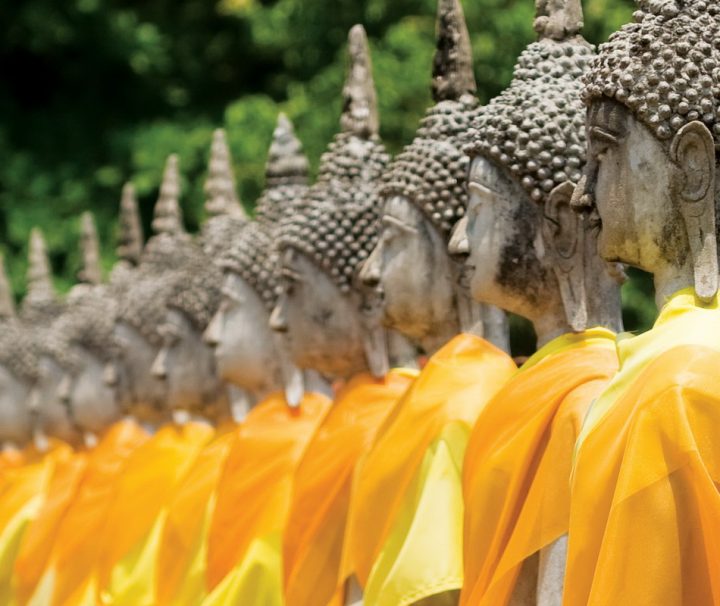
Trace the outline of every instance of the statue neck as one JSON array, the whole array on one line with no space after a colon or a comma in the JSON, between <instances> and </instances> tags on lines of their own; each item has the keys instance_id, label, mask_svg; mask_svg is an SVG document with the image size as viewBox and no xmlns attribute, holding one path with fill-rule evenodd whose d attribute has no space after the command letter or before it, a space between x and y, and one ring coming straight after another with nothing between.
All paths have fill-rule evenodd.
<instances>
[{"instance_id":1,"label":"statue neck","mask_svg":"<svg viewBox=\"0 0 720 606\"><path fill-rule=\"evenodd\" d=\"M694 280L693 269L691 263L687 262L680 267L667 265L657 270L653 273L653 278L655 289L655 299L658 309L661 309L672 296L679 291L694 286Z\"/></svg>"},{"instance_id":2,"label":"statue neck","mask_svg":"<svg viewBox=\"0 0 720 606\"><path fill-rule=\"evenodd\" d=\"M536 333L538 349L542 347L554 339L572 331L566 320L562 308L555 311L547 312L530 319Z\"/></svg>"}]
</instances>

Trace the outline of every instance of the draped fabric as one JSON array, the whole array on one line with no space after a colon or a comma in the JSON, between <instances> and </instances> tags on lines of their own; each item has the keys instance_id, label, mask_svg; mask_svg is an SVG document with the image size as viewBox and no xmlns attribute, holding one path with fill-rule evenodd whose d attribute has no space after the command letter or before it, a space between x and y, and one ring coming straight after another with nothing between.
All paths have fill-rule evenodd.
<instances>
[{"instance_id":1,"label":"draped fabric","mask_svg":"<svg viewBox=\"0 0 720 606\"><path fill-rule=\"evenodd\" d=\"M292 500L283 539L285 599L288 606L318 606L329 603L336 589L348 510L356 465L371 443L378 429L417 374L416 370L397 370L390 371L384 379L376 379L365 373L351 379L338 393L329 412L310 441L295 474Z\"/></svg>"},{"instance_id":2,"label":"draped fabric","mask_svg":"<svg viewBox=\"0 0 720 606\"><path fill-rule=\"evenodd\" d=\"M117 482L103 529L99 537L101 544L98 553L98 598L101 603L138 606L153 604L156 568L156 559L163 519L161 514L170 500L179 481L191 466L200 450L212 438L213 430L208 424L191 422L184 425L166 425L130 455Z\"/></svg>"},{"instance_id":3,"label":"draped fabric","mask_svg":"<svg viewBox=\"0 0 720 606\"><path fill-rule=\"evenodd\" d=\"M88 453L85 471L66 512L58 527L47 567L44 572L42 581L33 595L31 604L67 606L78 604L82 595L86 593L94 573L99 553L100 544L97 538L103 526L106 515L112 501L113 487L127 458L138 447L147 440L148 434L134 421L127 419L118 422L109 428L97 445Z\"/></svg>"},{"instance_id":4,"label":"draped fabric","mask_svg":"<svg viewBox=\"0 0 720 606\"><path fill-rule=\"evenodd\" d=\"M289 408L282 393L275 393L253 408L235 432L217 487L215 508L208 537L207 587L211 592L202 604L254 604L273 605L282 603L282 578L281 537L289 507L294 473L309 441L330 407L330 399L320 394L306 393L298 408Z\"/></svg>"},{"instance_id":5,"label":"draped fabric","mask_svg":"<svg viewBox=\"0 0 720 606\"><path fill-rule=\"evenodd\" d=\"M520 570L525 560L568 532L570 502L569 479L575 441L588 408L616 373L618 365L613 333L600 327L577 334L567 334L552 341L536 353L489 403L478 417L466 452L464 482L465 504L465 578L460 604L498 606L509 603Z\"/></svg>"},{"instance_id":6,"label":"draped fabric","mask_svg":"<svg viewBox=\"0 0 720 606\"><path fill-rule=\"evenodd\" d=\"M206 595L206 576L207 538L211 516L214 510L215 493L222 469L234 437L233 432L225 432L209 443L200 453L169 504L158 552L156 590L156 604L160 606L200 604Z\"/></svg>"},{"instance_id":7,"label":"draped fabric","mask_svg":"<svg viewBox=\"0 0 720 606\"><path fill-rule=\"evenodd\" d=\"M340 577L341 586L354 574L365 589L365 604L404 604L441 592L460 588L462 581L462 525L463 511L461 481L462 461L468 434L477 416L487 402L510 377L516 368L510 357L484 339L463 333L454 338L433 356L408 391L395 405L360 468L358 483L351 502L346 543Z\"/></svg>"},{"instance_id":8,"label":"draped fabric","mask_svg":"<svg viewBox=\"0 0 720 606\"><path fill-rule=\"evenodd\" d=\"M74 456L71 448L67 444L52 440L47 452L40 453L28 448L26 464L16 468L5 469L0 480L0 604L16 604L14 581L14 566L23 536L29 525L39 512L47 495L50 481L58 467L67 464Z\"/></svg>"},{"instance_id":9,"label":"draped fabric","mask_svg":"<svg viewBox=\"0 0 720 606\"><path fill-rule=\"evenodd\" d=\"M640 336L618 342L621 369L609 389L593 405L578 442L572 474L572 496L564 606L632 605L705 606L720 604L720 497L717 490L720 480L720 444L717 439L717 429L720 425L720 311L717 300L708 306L696 301L692 291L683 291L674 296L663 309L654 328Z\"/></svg>"}]
</instances>

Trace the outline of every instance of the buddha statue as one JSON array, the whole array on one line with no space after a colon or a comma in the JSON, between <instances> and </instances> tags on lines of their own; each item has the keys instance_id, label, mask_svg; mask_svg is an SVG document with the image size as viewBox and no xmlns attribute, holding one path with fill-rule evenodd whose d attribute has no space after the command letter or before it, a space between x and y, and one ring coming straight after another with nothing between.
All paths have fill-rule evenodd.
<instances>
[{"instance_id":1,"label":"buddha statue","mask_svg":"<svg viewBox=\"0 0 720 606\"><path fill-rule=\"evenodd\" d=\"M218 309L223 278L221 270L214 262L229 247L248 221L237 196L231 158L223 129L217 129L213 135L205 191L205 211L209 218L203 226L197 248L179 272L167 299L166 317L160 329L164 344L153 365L153 374L168 386L168 404L173 410L209 418L215 422L229 420L231 413L226 385L218 374L212 347L204 341L203 334Z\"/></svg>"},{"instance_id":2,"label":"buddha statue","mask_svg":"<svg viewBox=\"0 0 720 606\"><path fill-rule=\"evenodd\" d=\"M561 604L567 542L569 491L567 480L572 460L572 443L594 398L599 395L616 372L615 333L622 329L619 290L623 271L603 260L597 252L599 221L593 213L576 213L571 202L585 162L584 114L580 100L581 80L593 57L593 48L581 37L582 12L579 0L549 2L537 1L535 27L539 39L524 50L516 65L513 80L504 92L476 112L466 150L470 157L468 209L450 245L451 252L467 255L471 293L476 299L523 316L533 323L540 349L494 396L480 414L471 435L465 461L465 580L460 604ZM553 503L543 502L542 495L554 494ZM507 480L495 482L500 469ZM530 460L543 462L536 468L526 463Z\"/></svg>"},{"instance_id":3,"label":"buddha statue","mask_svg":"<svg viewBox=\"0 0 720 606\"><path fill-rule=\"evenodd\" d=\"M184 230L179 204L180 189L177 156L171 155L167 161L152 224L155 233L146 244L131 282L124 288L120 298L113 336L118 344L120 379L125 387L120 390L121 407L140 421L153 425L168 420L167 397L167 385L152 373L153 364L163 345L163 339L159 331L166 318L166 306L178 271L197 254L199 247Z\"/></svg>"},{"instance_id":4,"label":"buddha statue","mask_svg":"<svg viewBox=\"0 0 720 606\"><path fill-rule=\"evenodd\" d=\"M284 114L280 114L275 128L266 166L266 188L256 205L256 220L244 223L232 236L232 241L220 260L224 275L220 306L205 334L206 341L213 347L220 377L248 393L256 402L276 390L287 388L286 395L290 404L297 405L299 401L297 371L293 369L281 337L270 329L268 319L277 299L277 284L274 274L276 259L273 240L281 214L306 192L309 166L300 142L295 136L292 124Z\"/></svg>"},{"instance_id":5,"label":"buddha statue","mask_svg":"<svg viewBox=\"0 0 720 606\"><path fill-rule=\"evenodd\" d=\"M1 417L0 428L0 450L20 449L32 440L32 422L30 409L31 394L37 378L37 366L36 353L32 341L27 338L15 314L14 301L4 267L4 260L0 257L0 413Z\"/></svg>"},{"instance_id":6,"label":"buddha statue","mask_svg":"<svg viewBox=\"0 0 720 606\"><path fill-rule=\"evenodd\" d=\"M271 318L272 327L286 336L293 360L301 368L314 369L331 378L346 378L369 369L377 376L382 376L388 368L386 340L377 336L383 330L374 316L369 327L364 312L366 298L356 276L361 264L367 258L375 239L377 204L375 187L390 158L379 138L376 96L366 38L362 27L356 25L349 34L350 69L343 91L344 102L340 133L336 135L323 156L317 181L297 204L281 217L278 235L281 294Z\"/></svg>"},{"instance_id":7,"label":"buddha statue","mask_svg":"<svg viewBox=\"0 0 720 606\"><path fill-rule=\"evenodd\" d=\"M293 361L299 368L316 370L326 377L344 381L319 432L312 438L295 473L293 498L283 540L285 563L285 599L288 605L327 603L336 589L351 483L348 478L397 399L417 373L411 370L395 368L403 364L392 358L401 351L395 351L378 314L373 293L367 293L357 274L375 242L379 204L375 189L389 160L378 134L378 114L367 39L361 25L350 30L348 48L350 64L343 92L344 100L340 133L335 136L322 158L318 178L298 203L291 206L282 216L278 232L280 296L271 317L271 326L286 336ZM322 465L328 451L335 453L333 465ZM321 566L320 562L334 562L334 566ZM414 350L406 363L413 363Z\"/></svg>"},{"instance_id":8,"label":"buddha statue","mask_svg":"<svg viewBox=\"0 0 720 606\"><path fill-rule=\"evenodd\" d=\"M437 48L432 67L432 92L435 103L426 113L413 140L391 163L381 179L378 237L359 275L365 286L378 291L386 326L398 329L421 345L431 357L411 389L393 405L392 419L366 455L352 498L346 543L347 560L354 563L343 572L349 604L363 596L367 603L456 604L462 583L462 469L466 438L480 410L517 368L505 351L509 348L504 313L471 299L462 260L449 255L448 244L457 222L465 215L468 196L466 182L469 160L463 150L470 122L478 106L469 36L459 0L440 0L437 11ZM418 543L422 540L437 544L437 550L428 550ZM415 530L433 528L432 534Z\"/></svg>"},{"instance_id":9,"label":"buddha statue","mask_svg":"<svg viewBox=\"0 0 720 606\"><path fill-rule=\"evenodd\" d=\"M585 77L583 97L587 110L588 162L571 202L579 213L598 215L600 253L606 260L623 262L652 273L660 314L652 330L617 342L621 368L612 383L591 408L578 440L573 472L570 538L565 604L658 603L670 605L716 603L715 562L705 549L714 531L708 523L717 517L717 449L712 439L718 422L717 353L720 325L717 296L718 284L717 227L720 73L720 5L702 0L646 0L639 2L633 21L612 34Z\"/></svg>"},{"instance_id":10,"label":"buddha statue","mask_svg":"<svg viewBox=\"0 0 720 606\"><path fill-rule=\"evenodd\" d=\"M432 70L432 95L435 102L423 119L412 143L405 147L383 175L380 193L383 206L378 242L363 266L361 278L366 285L379 287L382 294L385 323L409 336L430 355L460 332L474 330L482 337L487 322L488 338L505 350L509 349L504 313L485 308L470 297L462 265L448 254L447 246L453 227L464 214L467 206L466 176L469 161L462 149L472 116L478 105L469 36L459 1L438 2L437 47Z\"/></svg>"},{"instance_id":11,"label":"buddha statue","mask_svg":"<svg viewBox=\"0 0 720 606\"><path fill-rule=\"evenodd\" d=\"M31 231L29 242L27 278L27 289L20 311L20 318L22 326L22 343L19 347L27 350L34 349L36 358L36 380L30 405L34 416L34 429L36 437L36 444L42 451L49 437L53 437L75 446L80 442L81 436L68 414L68 410L59 395L59 389L64 373L63 368L54 357L46 352L45 344L53 330L53 324L66 308L65 303L59 299L54 290L45 241L41 231L36 228Z\"/></svg>"}]
</instances>

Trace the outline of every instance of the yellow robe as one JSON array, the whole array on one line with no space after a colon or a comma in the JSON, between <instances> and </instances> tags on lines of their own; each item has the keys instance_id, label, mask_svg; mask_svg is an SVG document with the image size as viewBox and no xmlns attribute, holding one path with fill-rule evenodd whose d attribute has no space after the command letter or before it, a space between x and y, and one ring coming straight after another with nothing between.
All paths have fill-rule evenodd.
<instances>
[{"instance_id":1,"label":"yellow robe","mask_svg":"<svg viewBox=\"0 0 720 606\"><path fill-rule=\"evenodd\" d=\"M0 486L0 604L15 605L14 566L23 536L30 522L35 518L43 503L52 477L57 467L65 465L74 456L72 449L67 444L52 440L47 452L39 453L30 448L27 452L26 463L20 467L4 469Z\"/></svg>"},{"instance_id":2,"label":"yellow robe","mask_svg":"<svg viewBox=\"0 0 720 606\"><path fill-rule=\"evenodd\" d=\"M509 603L524 560L568 533L570 496L568 479L570 474L574 444L589 406L608 384L618 368L614 333L602 328L596 328L577 334L567 334L555 339L539 350L495 396L479 415L466 452L464 482L466 511L464 528L465 578L461 596L461 605L502 606Z\"/></svg>"},{"instance_id":3,"label":"yellow robe","mask_svg":"<svg viewBox=\"0 0 720 606\"><path fill-rule=\"evenodd\" d=\"M486 403L517 369L508 355L477 336L462 334L455 337L431 358L409 390L396 404L359 470L357 485L352 497L340 579L341 588L353 573L365 590L364 599L368 606L409 604L428 596L459 589L462 584L462 528L463 512L461 479L464 450L475 419Z\"/></svg>"},{"instance_id":4,"label":"yellow robe","mask_svg":"<svg viewBox=\"0 0 720 606\"><path fill-rule=\"evenodd\" d=\"M207 594L206 585L207 536L215 502L217 485L234 436L235 427L226 431L222 431L199 454L193 466L183 480L168 506L158 554L155 603L159 606L180 606L200 604Z\"/></svg>"},{"instance_id":5,"label":"yellow robe","mask_svg":"<svg viewBox=\"0 0 720 606\"><path fill-rule=\"evenodd\" d=\"M285 597L287 606L321 606L329 603L336 589L353 477L359 460L367 450L382 423L417 374L411 370L393 370L383 379L376 379L367 374L356 375L338 393L329 412L309 443L295 474L292 501L283 538Z\"/></svg>"},{"instance_id":6,"label":"yellow robe","mask_svg":"<svg viewBox=\"0 0 720 606\"><path fill-rule=\"evenodd\" d=\"M94 575L99 547L97 537L103 526L104 519L112 500L112 488L129 454L148 438L147 433L136 423L130 420L122 420L110 427L97 445L87 454L87 466L75 493L56 531L47 566L29 604L67 606L79 605L83 596L90 597L89 588Z\"/></svg>"},{"instance_id":7,"label":"yellow robe","mask_svg":"<svg viewBox=\"0 0 720 606\"><path fill-rule=\"evenodd\" d=\"M676 294L661 312L654 328L641 336L618 341L621 370L605 393L593 404L577 444L572 479L572 500L564 604L568 606L634 606L638 605L705 606L720 604L720 459L720 442L717 438L720 425L720 310L717 299L710 305L699 304L690 290Z\"/></svg>"},{"instance_id":8,"label":"yellow robe","mask_svg":"<svg viewBox=\"0 0 720 606\"><path fill-rule=\"evenodd\" d=\"M130 455L117 482L102 533L98 536L101 544L98 556L98 598L100 603L127 606L151 606L154 601L157 550L164 518L160 515L167 505L179 480L184 476L202 447L208 442L214 431L205 423L191 422L184 425L167 424Z\"/></svg>"},{"instance_id":9,"label":"yellow robe","mask_svg":"<svg viewBox=\"0 0 720 606\"><path fill-rule=\"evenodd\" d=\"M297 409L287 407L283 394L277 392L253 408L237 430L218 483L216 503L208 539L207 584L210 592L203 605L254 604L273 606L282 604L282 573L281 538L290 502L293 476L307 444L330 407L330 400L321 394L307 393Z\"/></svg>"}]
</instances>

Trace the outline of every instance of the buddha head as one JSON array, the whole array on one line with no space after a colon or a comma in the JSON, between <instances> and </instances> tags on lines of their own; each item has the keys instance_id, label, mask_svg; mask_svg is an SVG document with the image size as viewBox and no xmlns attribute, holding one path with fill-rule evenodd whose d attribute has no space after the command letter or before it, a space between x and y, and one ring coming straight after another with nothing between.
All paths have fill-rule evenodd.
<instances>
[{"instance_id":1,"label":"buddha head","mask_svg":"<svg viewBox=\"0 0 720 606\"><path fill-rule=\"evenodd\" d=\"M322 158L318 179L297 204L293 204L281 218L278 236L281 293L271 318L272 327L285 334L293 360L300 368L316 370L329 377L346 377L368 369L380 376L387 370L387 350L378 316L365 311L366 300L357 276L361 264L367 257L374 242L377 217L376 185L389 159L379 138L376 97L366 36L362 26L354 26L349 35L350 69L343 92L345 100L340 133L336 135Z\"/></svg>"},{"instance_id":2,"label":"buddha head","mask_svg":"<svg viewBox=\"0 0 720 606\"><path fill-rule=\"evenodd\" d=\"M152 373L153 364L163 346L163 340L159 328L165 323L168 299L171 294L177 272L197 256L199 248L184 230L179 205L179 195L180 191L177 156L170 156L167 162L153 221L154 234L148 241L143 250L138 267L134 270L132 280L122 288L113 333L118 349L120 379L124 387L120 392L122 408L140 419L153 423L165 420L167 413L167 385Z\"/></svg>"},{"instance_id":3,"label":"buddha head","mask_svg":"<svg viewBox=\"0 0 720 606\"><path fill-rule=\"evenodd\" d=\"M469 161L462 149L477 102L469 37L460 0L441 0L438 5L437 30L437 49L433 64L432 92L435 103L426 114L413 141L394 159L383 176L379 191L381 208L378 240L370 256L364 264L360 277L366 286L377 289L383 301L384 323L399 330L431 352L462 330L469 330L482 316L481 305L473 302L463 278L461 264L450 256L447 248L453 227L464 214L467 204L466 176Z\"/></svg>"},{"instance_id":4,"label":"buddha head","mask_svg":"<svg viewBox=\"0 0 720 606\"><path fill-rule=\"evenodd\" d=\"M266 188L256 206L256 219L245 223L233 236L232 243L219 260L224 276L219 308L205 334L206 340L213 348L220 378L257 397L288 385L289 360L280 336L272 331L269 325L270 314L277 301L277 283L274 273L275 260L274 239L280 215L295 200L303 196L307 189L308 162L302 151L302 146L294 134L292 123L280 113L273 138L266 167Z\"/></svg>"},{"instance_id":5,"label":"buddha head","mask_svg":"<svg viewBox=\"0 0 720 606\"><path fill-rule=\"evenodd\" d=\"M648 0L641 2L632 22L611 36L586 74L583 98L587 107L588 163L572 203L579 209L598 214L600 227L599 248L603 258L632 265L654 274L658 305L680 288L693 287L701 300L712 300L718 288L717 235L717 158L720 151L720 123L717 119L720 95L720 6L715 2L700 0Z\"/></svg>"},{"instance_id":6,"label":"buddha head","mask_svg":"<svg viewBox=\"0 0 720 606\"><path fill-rule=\"evenodd\" d=\"M21 446L28 442L32 435L31 402L33 398L32 390L37 380L37 365L36 350L32 340L16 318L14 300L4 268L4 259L0 256L0 446Z\"/></svg>"},{"instance_id":7,"label":"buddha head","mask_svg":"<svg viewBox=\"0 0 720 606\"><path fill-rule=\"evenodd\" d=\"M79 442L80 436L58 392L64 372L59 362L48 353L45 346L53 329L53 325L66 309L65 303L59 300L54 289L45 242L41 231L36 228L31 231L29 243L27 279L27 291L20 310L20 317L25 343L22 347L27 350L34 346L36 361L36 378L31 405L35 420L35 427L39 433L60 439L73 444Z\"/></svg>"},{"instance_id":8,"label":"buddha head","mask_svg":"<svg viewBox=\"0 0 720 606\"><path fill-rule=\"evenodd\" d=\"M471 140L465 149L470 157L468 211L455 244L456 252L468 252L467 264L472 274L469 282L474 297L532 320L541 343L567 331L580 331L594 324L619 329L619 307L618 272L610 272L597 253L597 217L579 215L572 210L571 200L585 162L584 112L580 101L581 79L594 55L592 49L579 34L583 18L579 1L549 2L538 0L535 26L539 40L528 46L519 58L511 85L500 95L478 110L470 133Z\"/></svg>"}]
</instances>

